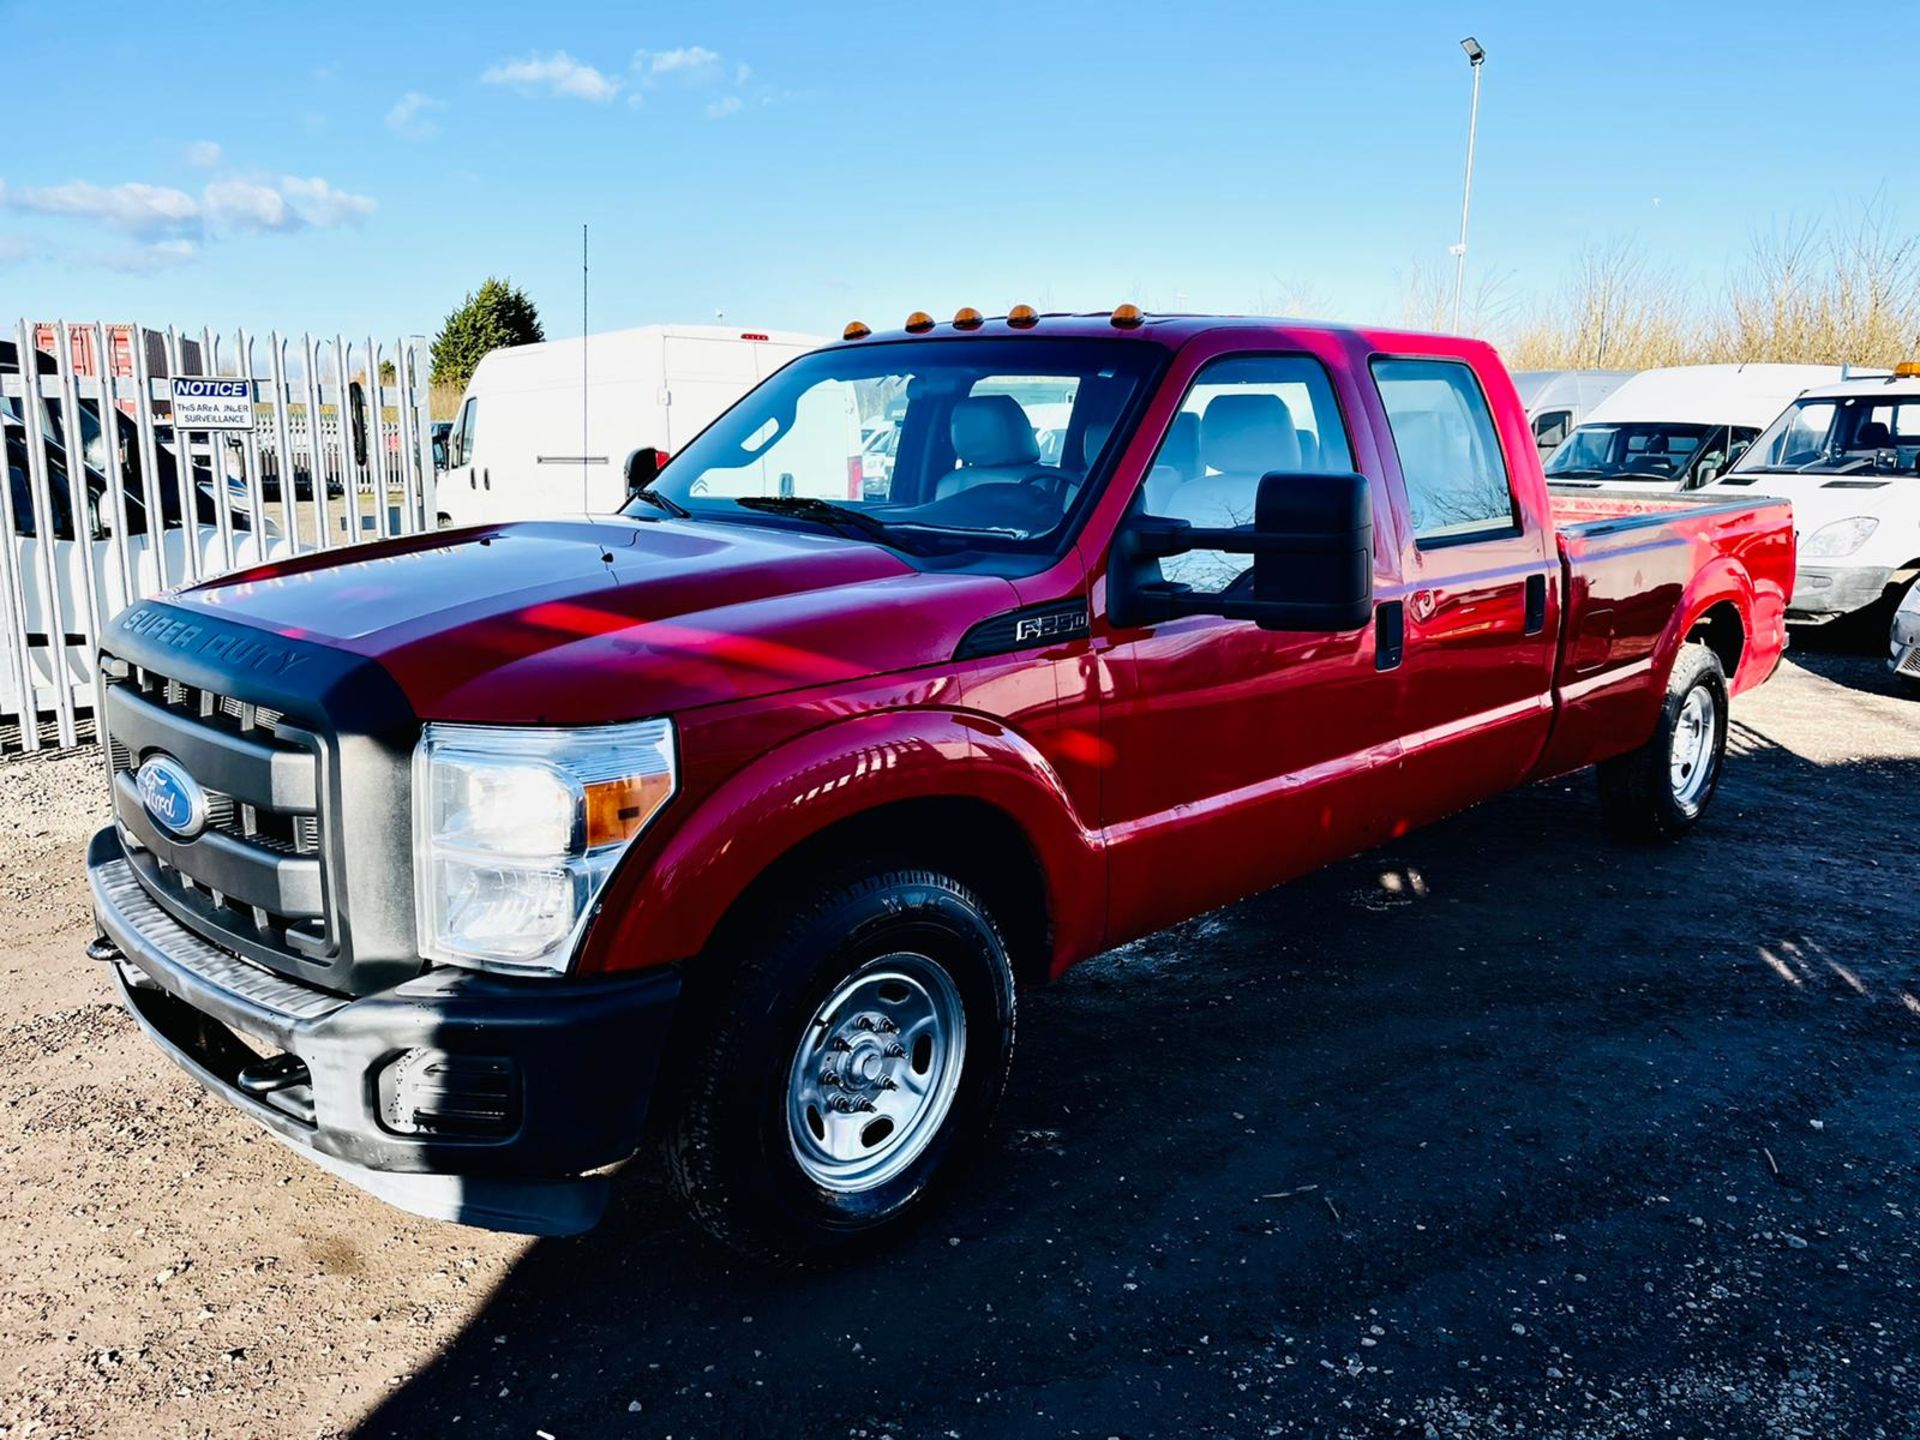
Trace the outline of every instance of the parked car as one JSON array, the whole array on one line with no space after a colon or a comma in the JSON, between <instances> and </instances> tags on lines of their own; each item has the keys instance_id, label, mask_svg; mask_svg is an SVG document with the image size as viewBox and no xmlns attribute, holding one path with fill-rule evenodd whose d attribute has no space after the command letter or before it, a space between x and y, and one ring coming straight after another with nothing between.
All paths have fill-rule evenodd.
<instances>
[{"instance_id":1,"label":"parked car","mask_svg":"<svg viewBox=\"0 0 1920 1440\"><path fill-rule=\"evenodd\" d=\"M616 511L627 500L622 470L628 454L646 447L671 456L749 389L793 358L825 343L823 338L790 332L754 332L718 327L651 326L590 336L494 350L482 358L467 387L448 438L448 466L437 487L437 509L443 526ZM819 493L841 499L860 498L858 415L804 416L811 430L838 453L836 479Z\"/></svg>"},{"instance_id":2,"label":"parked car","mask_svg":"<svg viewBox=\"0 0 1920 1440\"><path fill-rule=\"evenodd\" d=\"M1708 484L1727 470L1791 400L1811 386L1835 382L1850 373L1846 366L1756 364L1688 366L1646 370L1628 379L1600 403L1545 462L1547 479L1555 485L1601 488L1624 485L1635 490L1685 490Z\"/></svg>"},{"instance_id":3,"label":"parked car","mask_svg":"<svg viewBox=\"0 0 1920 1440\"><path fill-rule=\"evenodd\" d=\"M1909 584L1894 616L1890 638L1891 652L1890 667L1907 685L1910 691L1920 691L1920 585Z\"/></svg>"},{"instance_id":4,"label":"parked car","mask_svg":"<svg viewBox=\"0 0 1920 1440\"><path fill-rule=\"evenodd\" d=\"M11 547L11 569L19 587L17 599L0 586L0 719L14 723L27 713L55 710L56 674L64 673L74 704L92 707L96 660L84 637L89 582L107 614L162 586L162 556L168 582L178 583L190 574L189 545L203 575L227 565L217 526L218 499L211 471L202 463L190 463L196 525L184 527L177 461L166 445L155 443L155 461L161 512L156 526L152 494L141 467L137 431L127 416L112 410L122 485L118 506L103 470L73 456L68 447L77 436L86 455L112 465L95 400L79 400L78 425L69 428L63 402L42 398L33 411L45 465L45 507L36 504L25 405L32 399L0 392L0 434L4 439L7 487L0 538ZM285 552L271 517L256 545L244 486L224 479L235 542L233 564L249 565ZM20 376L17 347L0 342L0 376ZM53 357L37 353L39 374L53 373ZM115 532L124 512L124 563Z\"/></svg>"},{"instance_id":5,"label":"parked car","mask_svg":"<svg viewBox=\"0 0 1920 1440\"><path fill-rule=\"evenodd\" d=\"M1920 412L1920 364L1908 364L1891 376L1855 379L1810 390L1789 406L1711 492L1720 494L1765 493L1791 500L1799 541L1799 563L1790 618L1817 623L1880 606L1883 624L1920 575Z\"/></svg>"},{"instance_id":6,"label":"parked car","mask_svg":"<svg viewBox=\"0 0 1920 1440\"><path fill-rule=\"evenodd\" d=\"M1195 316L1149 319L1126 307L1109 315L959 321L841 343L791 362L725 412L616 517L499 525L259 568L133 607L104 638L114 817L87 856L102 958L149 1036L202 1083L336 1174L419 1213L542 1233L587 1227L653 1110L675 1182L701 1223L752 1255L782 1258L856 1249L923 1206L980 1142L1007 1074L1017 993L1090 956L1538 778L1598 764L1604 810L1625 834L1675 838L1699 822L1722 774L1730 698L1766 680L1781 656L1793 550L1787 505L1766 497L1549 495L1519 399L1491 347L1459 337ZM829 502L838 471L792 419L882 390L906 396L886 495ZM1059 462L1042 461L1033 416L1010 380L1062 381L1075 395Z\"/></svg>"},{"instance_id":7,"label":"parked car","mask_svg":"<svg viewBox=\"0 0 1920 1440\"><path fill-rule=\"evenodd\" d=\"M1513 381L1525 409L1535 443L1543 457L1552 453L1587 415L1597 405L1634 374L1631 370L1541 370L1513 372Z\"/></svg>"}]
</instances>

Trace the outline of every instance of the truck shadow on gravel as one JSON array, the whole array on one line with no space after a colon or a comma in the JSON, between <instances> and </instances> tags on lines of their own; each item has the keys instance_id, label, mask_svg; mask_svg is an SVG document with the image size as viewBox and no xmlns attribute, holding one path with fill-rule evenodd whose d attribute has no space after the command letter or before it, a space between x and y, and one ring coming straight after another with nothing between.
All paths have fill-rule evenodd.
<instances>
[{"instance_id":1,"label":"truck shadow on gravel","mask_svg":"<svg viewBox=\"0 0 1920 1440\"><path fill-rule=\"evenodd\" d=\"M832 1272L772 1276L737 1263L682 1222L652 1165L629 1170L607 1223L588 1237L535 1243L466 1333L363 1423L362 1435L1001 1436L1210 1434L1503 1436L1642 1431L1664 1419L1717 1433L1869 1433L1917 1418L1912 1107L1920 1097L1919 823L1886 798L1920 795L1920 759L1814 765L1741 728L1714 815L1679 847L1628 849L1603 839L1590 776L1535 786L1388 847L1095 960L1022 1004L1020 1049L995 1140L974 1172L904 1241Z\"/></svg>"}]
</instances>

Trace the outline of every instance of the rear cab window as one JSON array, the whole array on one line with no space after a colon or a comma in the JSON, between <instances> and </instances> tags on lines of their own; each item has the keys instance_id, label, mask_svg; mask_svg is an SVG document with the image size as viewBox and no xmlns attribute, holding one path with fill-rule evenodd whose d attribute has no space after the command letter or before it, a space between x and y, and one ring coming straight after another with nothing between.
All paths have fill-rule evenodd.
<instances>
[{"instance_id":1,"label":"rear cab window","mask_svg":"<svg viewBox=\"0 0 1920 1440\"><path fill-rule=\"evenodd\" d=\"M1485 396L1469 364L1450 360L1381 358L1371 365L1398 458L1416 543L1422 549L1521 534L1522 529L1510 479Z\"/></svg>"}]
</instances>

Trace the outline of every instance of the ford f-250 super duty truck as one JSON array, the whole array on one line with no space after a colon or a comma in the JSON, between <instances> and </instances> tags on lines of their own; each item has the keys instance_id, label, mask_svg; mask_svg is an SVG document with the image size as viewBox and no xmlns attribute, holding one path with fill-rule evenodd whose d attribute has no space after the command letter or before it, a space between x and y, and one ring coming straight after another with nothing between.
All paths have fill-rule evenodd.
<instances>
[{"instance_id":1,"label":"ford f-250 super duty truck","mask_svg":"<svg viewBox=\"0 0 1920 1440\"><path fill-rule=\"evenodd\" d=\"M1795 555L1788 507L1762 497L1550 496L1515 388L1488 345L1458 338L1254 320L1143 316L1126 306L1110 315L915 318L896 336L865 332L786 365L661 468L650 451L629 460L633 500L618 517L476 527L265 565L137 605L103 637L104 709L115 818L89 849L99 957L149 1036L198 1079L312 1159L404 1208L482 1225L563 1234L598 1219L613 1167L658 1133L675 1183L706 1226L759 1256L817 1255L914 1212L984 1133L1009 1065L1016 992L1092 955L1528 782L1597 763L1606 810L1625 831L1659 838L1689 829L1715 793L1732 695L1765 680L1780 659ZM849 398L901 429L886 487L835 500L783 466L783 440ZM1041 409L1065 442L1043 463L1031 416Z\"/></svg>"}]
</instances>

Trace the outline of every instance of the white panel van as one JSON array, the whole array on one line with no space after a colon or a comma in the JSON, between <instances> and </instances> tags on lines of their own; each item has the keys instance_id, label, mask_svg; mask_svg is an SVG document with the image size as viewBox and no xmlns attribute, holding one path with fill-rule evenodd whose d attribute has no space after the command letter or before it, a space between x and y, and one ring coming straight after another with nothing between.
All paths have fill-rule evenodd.
<instances>
[{"instance_id":1,"label":"white panel van","mask_svg":"<svg viewBox=\"0 0 1920 1440\"><path fill-rule=\"evenodd\" d=\"M491 351L475 369L447 439L447 468L438 481L436 510L443 526L615 511L626 501L624 462L633 450L653 446L670 457L741 396L790 360L827 342L821 337L794 332L741 330L733 327L655 325ZM860 438L855 415L845 456L857 472Z\"/></svg>"}]
</instances>

